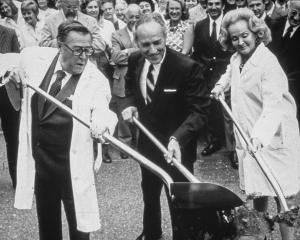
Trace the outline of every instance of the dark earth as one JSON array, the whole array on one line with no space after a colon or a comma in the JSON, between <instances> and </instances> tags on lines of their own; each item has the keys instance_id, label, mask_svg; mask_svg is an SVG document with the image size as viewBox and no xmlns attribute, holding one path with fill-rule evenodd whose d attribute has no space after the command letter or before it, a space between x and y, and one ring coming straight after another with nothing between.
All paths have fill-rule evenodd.
<instances>
[{"instance_id":1,"label":"dark earth","mask_svg":"<svg viewBox=\"0 0 300 240\"><path fill-rule=\"evenodd\" d=\"M133 240L142 232L142 212L143 208L142 197L140 187L140 169L138 163L131 159L124 160L120 159L118 151L110 149L113 160L113 164L102 164L101 169L96 178L100 213L102 225L101 229L91 235L91 240ZM38 239L38 232L36 212L34 203L32 210L17 210L13 208L13 204L14 192L12 188L8 172L5 149L5 144L2 133L0 136L0 240L34 240ZM198 150L199 153L195 165L195 174L201 181L214 182L225 186L233 191L245 201L245 196L240 192L238 182L238 172L231 167L225 152L221 150L217 153L209 157L205 157L201 156L200 151L203 145L199 143ZM164 238L167 240L172 240L170 221L166 197L163 192L161 200L163 212L163 226ZM65 216L63 216L63 233L64 239L68 239L68 231ZM273 240L280 240L278 226L276 226L273 235ZM300 240L300 229L299 224L296 225L295 240ZM271 198L270 213L275 215L275 203ZM300 194L298 194L296 203L300 205Z\"/></svg>"}]
</instances>

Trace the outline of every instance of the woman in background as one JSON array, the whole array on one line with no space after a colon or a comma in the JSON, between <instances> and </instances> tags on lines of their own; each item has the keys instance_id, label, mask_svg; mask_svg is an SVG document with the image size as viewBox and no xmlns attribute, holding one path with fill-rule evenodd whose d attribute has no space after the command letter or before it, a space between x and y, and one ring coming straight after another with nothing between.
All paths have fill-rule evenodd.
<instances>
[{"instance_id":1,"label":"woman in background","mask_svg":"<svg viewBox=\"0 0 300 240\"><path fill-rule=\"evenodd\" d=\"M12 0L0 0L0 10L1 14L4 18L0 20L0 24L9 28L14 29L17 35L20 47L21 50L24 46L24 41L21 30L23 25L24 25L24 19L21 13L17 7Z\"/></svg>"},{"instance_id":2,"label":"woman in background","mask_svg":"<svg viewBox=\"0 0 300 240\"><path fill-rule=\"evenodd\" d=\"M38 16L40 20L44 21L45 19L46 18L53 14L57 12L57 10L53 8L51 8L50 9L48 0L35 0L38 5L39 9L39 14Z\"/></svg>"},{"instance_id":3,"label":"woman in background","mask_svg":"<svg viewBox=\"0 0 300 240\"><path fill-rule=\"evenodd\" d=\"M115 30L114 26L112 22L103 18L103 13L101 9L101 3L97 0L87 0L82 3L81 8L82 12L96 19L101 30L101 35L106 43L106 47L105 52L94 53L94 58L96 61L98 69L106 76L110 84L110 86L112 89L113 75L114 70L110 60L111 52L111 38L112 34ZM112 161L108 151L108 144L102 144L102 154L104 162L109 163Z\"/></svg>"},{"instance_id":4,"label":"woman in background","mask_svg":"<svg viewBox=\"0 0 300 240\"><path fill-rule=\"evenodd\" d=\"M166 26L167 32L166 45L170 48L186 55L190 53L193 43L194 36L193 35L193 26L187 21L189 16L186 8L184 4L181 0L169 0L167 4L166 13L165 20L166 18Z\"/></svg>"},{"instance_id":5,"label":"woman in background","mask_svg":"<svg viewBox=\"0 0 300 240\"><path fill-rule=\"evenodd\" d=\"M300 141L295 102L288 90L288 83L287 78L276 57L264 46L271 41L271 33L263 20L257 18L252 11L246 8L241 8L227 13L223 20L220 41L226 50L232 48L237 52L232 56L225 74L220 78L211 94L218 99L226 91L231 90L231 100L232 112L243 129L250 137L254 150L258 152L276 178L290 206L294 205L294 197L300 189L299 165L300 147ZM268 197L275 197L278 211L280 213L281 207L274 191L256 162L249 153L245 144L239 134L235 131L236 145L236 150L239 161L239 167L240 187L253 202L254 208L259 211L267 211L268 205ZM290 240L294 239L293 229L284 223L279 223L282 240Z\"/></svg>"},{"instance_id":6,"label":"woman in background","mask_svg":"<svg viewBox=\"0 0 300 240\"><path fill-rule=\"evenodd\" d=\"M41 21L38 17L39 13L39 9L37 3L33 0L24 0L21 5L21 11L25 21L24 28L23 26L21 30L24 38L24 47L37 46L39 45L40 37L40 33L43 26L43 21Z\"/></svg>"}]
</instances>

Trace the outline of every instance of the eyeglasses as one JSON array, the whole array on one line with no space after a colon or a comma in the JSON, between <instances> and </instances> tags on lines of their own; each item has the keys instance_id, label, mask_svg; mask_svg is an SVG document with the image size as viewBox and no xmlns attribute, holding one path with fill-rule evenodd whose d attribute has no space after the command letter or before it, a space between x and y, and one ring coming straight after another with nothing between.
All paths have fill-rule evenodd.
<instances>
[{"instance_id":1,"label":"eyeglasses","mask_svg":"<svg viewBox=\"0 0 300 240\"><path fill-rule=\"evenodd\" d=\"M82 47L76 46L73 48L69 47L67 44L63 43L64 46L71 51L74 56L81 56L83 52L88 56L89 56L93 55L95 51L93 47Z\"/></svg>"}]
</instances>

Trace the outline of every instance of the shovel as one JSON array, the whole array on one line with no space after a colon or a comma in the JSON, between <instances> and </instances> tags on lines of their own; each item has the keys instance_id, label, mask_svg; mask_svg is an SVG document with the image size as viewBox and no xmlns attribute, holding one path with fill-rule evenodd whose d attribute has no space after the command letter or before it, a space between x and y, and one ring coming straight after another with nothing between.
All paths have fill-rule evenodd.
<instances>
[{"instance_id":1,"label":"shovel","mask_svg":"<svg viewBox=\"0 0 300 240\"><path fill-rule=\"evenodd\" d=\"M190 185L190 189L194 189L198 191L193 191L187 196L182 199L176 199L180 202L186 198L190 196L191 202L201 202L205 208L215 208L219 206L226 207L226 206L230 207L234 207L242 205L243 201L234 193L230 190L224 187L217 184L204 182L200 182L193 174L174 158L173 157L172 162L177 169L191 182L189 183L177 183L176 192L181 193L177 196L182 196L186 194L182 191L185 191L185 185ZM156 145L163 154L168 154L168 150L164 146L137 118L133 117L133 121L142 132ZM182 189L179 185L183 184ZM196 192L198 193L195 196L194 193Z\"/></svg>"},{"instance_id":2,"label":"shovel","mask_svg":"<svg viewBox=\"0 0 300 240\"><path fill-rule=\"evenodd\" d=\"M161 179L165 184L169 195L173 201L176 201L181 208L206 208L208 207L217 209L232 208L242 205L243 203L241 199L229 190L221 186L208 183L197 183L174 182L170 176L162 169L143 156L115 138L107 133L102 134L103 140L105 140L117 148L129 155L140 164L149 170ZM30 83L26 83L26 86L30 88L46 99L51 102L74 118L88 128L90 128L90 125L88 121L78 116L68 107L39 88L34 86Z\"/></svg>"}]
</instances>

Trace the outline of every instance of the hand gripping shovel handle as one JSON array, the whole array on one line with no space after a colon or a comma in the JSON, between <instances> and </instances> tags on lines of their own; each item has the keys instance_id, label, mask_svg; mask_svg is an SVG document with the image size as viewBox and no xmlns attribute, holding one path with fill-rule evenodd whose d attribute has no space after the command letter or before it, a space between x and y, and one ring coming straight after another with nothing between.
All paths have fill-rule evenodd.
<instances>
[{"instance_id":1,"label":"hand gripping shovel handle","mask_svg":"<svg viewBox=\"0 0 300 240\"><path fill-rule=\"evenodd\" d=\"M137 126L162 152L164 154L168 154L168 151L162 143L152 134L150 132L136 117L133 117L133 121ZM174 165L190 182L195 183L200 183L200 182L194 175L190 173L188 169L187 169L180 163L174 158L173 157L172 161Z\"/></svg>"},{"instance_id":2,"label":"hand gripping shovel handle","mask_svg":"<svg viewBox=\"0 0 300 240\"><path fill-rule=\"evenodd\" d=\"M173 181L169 175L163 170L154 164L149 160L123 143L107 133L104 133L102 136L106 141L125 152L145 167L162 179L167 186L170 192L170 186L173 182ZM54 104L62 110L66 112L66 113L70 115L82 124L88 128L90 128L90 123L75 114L72 109L71 109L41 89L30 84L31 83L26 83L26 86L30 88L46 99ZM170 195L171 197L171 192Z\"/></svg>"},{"instance_id":3,"label":"hand gripping shovel handle","mask_svg":"<svg viewBox=\"0 0 300 240\"><path fill-rule=\"evenodd\" d=\"M273 188L279 200L284 211L285 212L289 211L289 209L287 204L282 190L277 180L266 164L263 159L256 154L252 145L249 138L236 120L232 113L230 108L228 106L225 101L222 97L218 97L221 104L225 110L232 120L239 133L245 142L248 147L249 151L251 155L256 161L264 174Z\"/></svg>"}]
</instances>

